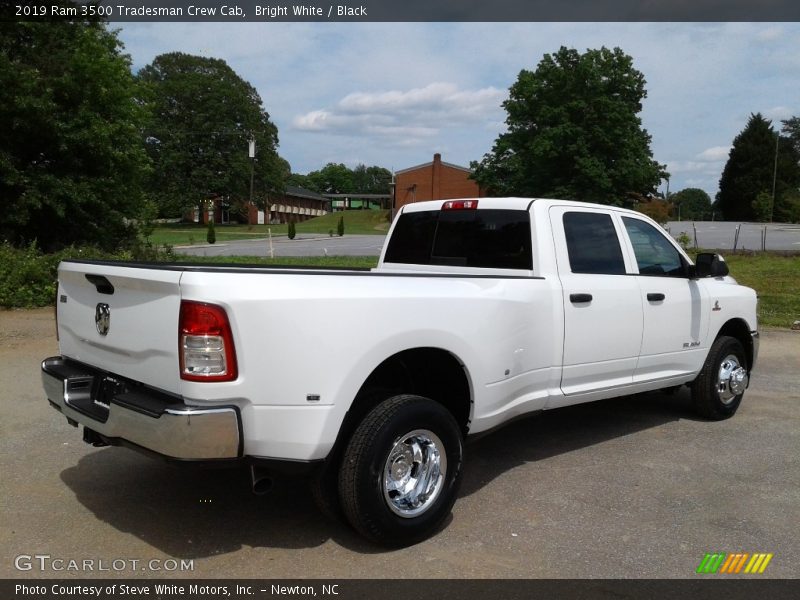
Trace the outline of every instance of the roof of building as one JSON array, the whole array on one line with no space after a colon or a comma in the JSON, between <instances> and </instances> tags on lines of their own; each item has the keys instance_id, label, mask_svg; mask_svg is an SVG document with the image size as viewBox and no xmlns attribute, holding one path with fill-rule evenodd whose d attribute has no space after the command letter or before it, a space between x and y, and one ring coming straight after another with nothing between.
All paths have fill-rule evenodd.
<instances>
[{"instance_id":1,"label":"roof of building","mask_svg":"<svg viewBox=\"0 0 800 600\"><path fill-rule=\"evenodd\" d=\"M395 174L401 174L412 171L424 168L431 167L434 163L434 161L429 161L429 162L410 167L400 170L396 171ZM470 168L441 161L442 166L463 171L467 173L471 173L473 172Z\"/></svg>"},{"instance_id":2,"label":"roof of building","mask_svg":"<svg viewBox=\"0 0 800 600\"><path fill-rule=\"evenodd\" d=\"M295 186L286 186L284 193L285 196L289 196L316 200L328 203L329 199L311 190Z\"/></svg>"}]
</instances>

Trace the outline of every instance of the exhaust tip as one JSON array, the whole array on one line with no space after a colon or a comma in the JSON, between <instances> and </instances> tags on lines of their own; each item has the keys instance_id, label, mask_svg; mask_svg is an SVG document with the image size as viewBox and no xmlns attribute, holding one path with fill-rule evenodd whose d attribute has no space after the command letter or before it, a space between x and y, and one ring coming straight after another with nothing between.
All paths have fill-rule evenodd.
<instances>
[{"instance_id":1,"label":"exhaust tip","mask_svg":"<svg viewBox=\"0 0 800 600\"><path fill-rule=\"evenodd\" d=\"M256 495L265 495L273 488L273 478L264 470L251 465L250 469L251 473L252 492Z\"/></svg>"}]
</instances>

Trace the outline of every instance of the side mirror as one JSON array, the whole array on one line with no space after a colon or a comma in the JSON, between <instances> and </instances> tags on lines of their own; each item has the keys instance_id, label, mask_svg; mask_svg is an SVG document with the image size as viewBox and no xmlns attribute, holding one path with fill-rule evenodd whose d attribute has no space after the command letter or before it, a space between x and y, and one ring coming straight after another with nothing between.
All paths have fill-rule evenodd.
<instances>
[{"instance_id":1,"label":"side mirror","mask_svg":"<svg viewBox=\"0 0 800 600\"><path fill-rule=\"evenodd\" d=\"M696 256L694 274L695 278L716 277L722 277L729 274L729 270L727 265L722 256L712 253L701 253Z\"/></svg>"}]
</instances>

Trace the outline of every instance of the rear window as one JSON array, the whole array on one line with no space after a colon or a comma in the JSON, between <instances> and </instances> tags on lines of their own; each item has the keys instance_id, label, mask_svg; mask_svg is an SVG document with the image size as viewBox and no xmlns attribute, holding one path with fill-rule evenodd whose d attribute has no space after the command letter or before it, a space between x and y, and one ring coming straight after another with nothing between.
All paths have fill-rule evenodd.
<instances>
[{"instance_id":1,"label":"rear window","mask_svg":"<svg viewBox=\"0 0 800 600\"><path fill-rule=\"evenodd\" d=\"M479 210L427 211L402 214L390 239L384 262L407 264L439 265L532 270L532 257L529 212L520 210L485 209Z\"/></svg>"}]
</instances>

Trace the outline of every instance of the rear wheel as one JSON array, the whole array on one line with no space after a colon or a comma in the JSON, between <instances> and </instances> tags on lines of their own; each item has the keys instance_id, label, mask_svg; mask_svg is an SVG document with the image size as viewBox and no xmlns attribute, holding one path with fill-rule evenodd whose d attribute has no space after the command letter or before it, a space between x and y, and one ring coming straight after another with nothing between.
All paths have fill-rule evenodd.
<instances>
[{"instance_id":1,"label":"rear wheel","mask_svg":"<svg viewBox=\"0 0 800 600\"><path fill-rule=\"evenodd\" d=\"M742 345L736 338L721 335L712 345L702 370L692 385L692 394L696 410L701 416L714 420L723 420L734 415L740 404L749 381L746 354Z\"/></svg>"},{"instance_id":2,"label":"rear wheel","mask_svg":"<svg viewBox=\"0 0 800 600\"><path fill-rule=\"evenodd\" d=\"M384 401L370 411L355 431L346 448L339 476L339 494L343 511L351 525L364 536L381 544L397 546L409 545L427 538L438 528L449 513L455 501L461 477L462 453L462 439L460 429L450 412L437 402L419 396L399 395Z\"/></svg>"}]
</instances>

